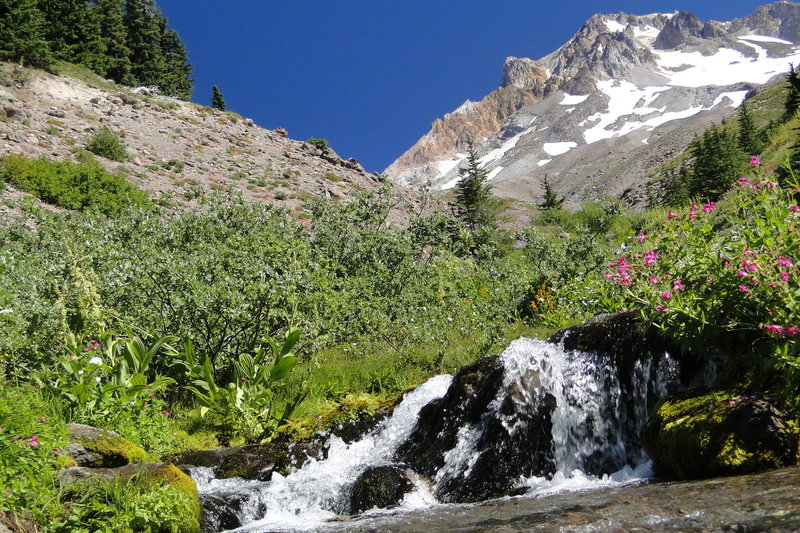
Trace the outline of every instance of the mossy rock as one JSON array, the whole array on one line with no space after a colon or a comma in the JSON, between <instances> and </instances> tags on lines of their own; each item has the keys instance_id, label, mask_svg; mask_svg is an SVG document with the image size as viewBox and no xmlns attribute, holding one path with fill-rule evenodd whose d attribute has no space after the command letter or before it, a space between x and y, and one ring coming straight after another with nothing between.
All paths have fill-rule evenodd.
<instances>
[{"instance_id":1,"label":"mossy rock","mask_svg":"<svg viewBox=\"0 0 800 533\"><path fill-rule=\"evenodd\" d=\"M659 477L671 479L689 479L742 474L792 465L798 463L798 426L796 421L789 419L767 400L751 396L738 395L730 391L695 392L671 396L660 402L644 430L643 440L646 451L653 460L655 473Z\"/></svg>"},{"instance_id":2,"label":"mossy rock","mask_svg":"<svg viewBox=\"0 0 800 533\"><path fill-rule=\"evenodd\" d=\"M82 424L69 424L67 428L71 443L64 449L66 453L75 460L78 466L99 467L113 468L130 464L150 462L150 456L142 449L114 432L105 430Z\"/></svg>"},{"instance_id":3,"label":"mossy rock","mask_svg":"<svg viewBox=\"0 0 800 533\"><path fill-rule=\"evenodd\" d=\"M76 483L105 482L119 480L128 483L137 483L147 491L168 487L168 496L173 500L177 499L181 500L180 508L180 516L170 516L170 522L177 523L177 530L183 533L197 533L201 532L202 509L196 484L189 476L170 463L159 463L153 464L139 463L113 468L100 468L74 467L61 471L58 476L61 487L68 488ZM82 485L75 485L76 490L81 490Z\"/></svg>"}]
</instances>

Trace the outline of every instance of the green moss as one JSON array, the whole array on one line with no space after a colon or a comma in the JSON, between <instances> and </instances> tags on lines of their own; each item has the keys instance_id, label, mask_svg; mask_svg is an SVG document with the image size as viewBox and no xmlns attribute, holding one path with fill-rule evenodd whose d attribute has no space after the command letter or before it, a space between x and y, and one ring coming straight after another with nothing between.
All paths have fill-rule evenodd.
<instances>
[{"instance_id":1,"label":"green moss","mask_svg":"<svg viewBox=\"0 0 800 533\"><path fill-rule=\"evenodd\" d=\"M333 426L346 422L359 420L371 416L381 407L389 406L390 403L370 394L362 393L357 395L349 394L337 402L331 402L327 404L312 416L290 420L287 424L278 428L277 435L278 439L296 442L308 442L315 433L327 431Z\"/></svg>"},{"instance_id":2,"label":"green moss","mask_svg":"<svg viewBox=\"0 0 800 533\"><path fill-rule=\"evenodd\" d=\"M140 447L119 436L108 435L94 439L78 440L87 450L97 453L102 456L102 463L94 466L105 466L110 467L119 466L136 463L144 463L150 461L149 455Z\"/></svg>"},{"instance_id":3,"label":"green moss","mask_svg":"<svg viewBox=\"0 0 800 533\"><path fill-rule=\"evenodd\" d=\"M738 474L783 466L797 462L797 424L783 420L777 411L766 411L766 402L759 402L731 391L716 391L710 393L673 396L661 402L645 430L644 441L648 453L654 459L656 474L661 477L676 478L690 478Z\"/></svg>"},{"instance_id":4,"label":"green moss","mask_svg":"<svg viewBox=\"0 0 800 533\"><path fill-rule=\"evenodd\" d=\"M193 533L201 531L202 508L195 482L186 474L170 463L164 463L146 477L146 481L157 483L158 485L171 487L184 502L183 507L184 511L179 518L179 532Z\"/></svg>"}]
</instances>

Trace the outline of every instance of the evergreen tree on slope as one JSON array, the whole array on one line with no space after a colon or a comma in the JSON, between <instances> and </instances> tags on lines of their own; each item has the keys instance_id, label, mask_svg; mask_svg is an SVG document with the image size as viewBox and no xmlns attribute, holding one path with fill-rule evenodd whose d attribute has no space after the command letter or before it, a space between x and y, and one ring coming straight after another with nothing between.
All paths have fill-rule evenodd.
<instances>
[{"instance_id":1,"label":"evergreen tree on slope","mask_svg":"<svg viewBox=\"0 0 800 533\"><path fill-rule=\"evenodd\" d=\"M52 64L53 58L49 44L45 37L45 20L41 12L38 8L36 0L0 0L0 60L6 61L21 62L28 66L47 68Z\"/></svg>"},{"instance_id":2,"label":"evergreen tree on slope","mask_svg":"<svg viewBox=\"0 0 800 533\"><path fill-rule=\"evenodd\" d=\"M471 230L495 226L495 212L493 199L491 193L491 186L486 183L488 172L480 166L479 159L474 146L470 143L466 167L459 169L460 180L456 183L456 202L459 214L462 219Z\"/></svg>"}]
</instances>

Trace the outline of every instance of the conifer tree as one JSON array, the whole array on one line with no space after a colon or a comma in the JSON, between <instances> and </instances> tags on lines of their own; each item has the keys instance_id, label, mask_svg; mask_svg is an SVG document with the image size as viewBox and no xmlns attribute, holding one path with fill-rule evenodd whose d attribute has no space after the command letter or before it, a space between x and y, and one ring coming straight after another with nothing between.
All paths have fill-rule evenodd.
<instances>
[{"instance_id":1,"label":"conifer tree","mask_svg":"<svg viewBox=\"0 0 800 533\"><path fill-rule=\"evenodd\" d=\"M793 64L790 64L790 70L786 77L788 84L789 93L785 102L785 109L784 120L788 120L794 117L800 107L800 69L796 69Z\"/></svg>"},{"instance_id":2,"label":"conifer tree","mask_svg":"<svg viewBox=\"0 0 800 533\"><path fill-rule=\"evenodd\" d=\"M222 111L226 111L226 104L223 95L219 89L215 84L212 89L211 107L218 110Z\"/></svg>"},{"instance_id":3,"label":"conifer tree","mask_svg":"<svg viewBox=\"0 0 800 533\"><path fill-rule=\"evenodd\" d=\"M126 27L127 45L130 49L131 72L128 79L123 81L129 84L158 85L161 76L165 68L165 62L161 46L162 24L162 18L153 0L126 0L126 10L124 21Z\"/></svg>"},{"instance_id":4,"label":"conifer tree","mask_svg":"<svg viewBox=\"0 0 800 533\"><path fill-rule=\"evenodd\" d=\"M125 0L96 0L95 5L96 15L100 23L100 36L103 43L104 53L103 60L96 71L101 75L120 82L129 79L131 70L130 56L131 52L127 45L127 33L124 21L125 5Z\"/></svg>"},{"instance_id":5,"label":"conifer tree","mask_svg":"<svg viewBox=\"0 0 800 533\"><path fill-rule=\"evenodd\" d=\"M18 62L35 67L46 68L51 65L53 58L50 46L45 36L45 19L38 7L37 0L0 0L0 60Z\"/></svg>"},{"instance_id":6,"label":"conifer tree","mask_svg":"<svg viewBox=\"0 0 800 533\"><path fill-rule=\"evenodd\" d=\"M164 23L161 40L161 47L164 60L164 70L158 83L159 88L163 94L186 100L190 98L193 89L191 75L192 68L188 60L186 50L176 31L166 28L166 19Z\"/></svg>"},{"instance_id":7,"label":"conifer tree","mask_svg":"<svg viewBox=\"0 0 800 533\"><path fill-rule=\"evenodd\" d=\"M727 191L744 168L745 157L739 148L736 137L732 131L723 124L722 126L713 126L705 131L701 138L695 140L692 147L693 165L692 176L689 185L689 193L692 198L708 201L716 201Z\"/></svg>"},{"instance_id":8,"label":"conifer tree","mask_svg":"<svg viewBox=\"0 0 800 533\"><path fill-rule=\"evenodd\" d=\"M565 200L563 197L559 198L552 185L549 180L549 176L545 175L542 182L543 196L542 202L539 204L539 208L544 211L549 210L553 210L561 208Z\"/></svg>"},{"instance_id":9,"label":"conifer tree","mask_svg":"<svg viewBox=\"0 0 800 533\"><path fill-rule=\"evenodd\" d=\"M56 58L76 64L80 64L94 70L101 64L104 52L103 45L100 35L100 25L95 10L90 8L87 0L38 0L39 8L46 20L45 35Z\"/></svg>"},{"instance_id":10,"label":"conifer tree","mask_svg":"<svg viewBox=\"0 0 800 533\"><path fill-rule=\"evenodd\" d=\"M456 183L456 202L459 214L462 219L471 230L495 226L495 213L491 191L491 186L486 183L488 172L480 166L479 159L474 147L470 142L466 167L459 169L460 180Z\"/></svg>"},{"instance_id":11,"label":"conifer tree","mask_svg":"<svg viewBox=\"0 0 800 533\"><path fill-rule=\"evenodd\" d=\"M760 154L763 148L762 136L757 127L747 105L747 102L743 102L739 110L738 118L739 130L738 141L739 147L744 154L752 156Z\"/></svg>"}]
</instances>

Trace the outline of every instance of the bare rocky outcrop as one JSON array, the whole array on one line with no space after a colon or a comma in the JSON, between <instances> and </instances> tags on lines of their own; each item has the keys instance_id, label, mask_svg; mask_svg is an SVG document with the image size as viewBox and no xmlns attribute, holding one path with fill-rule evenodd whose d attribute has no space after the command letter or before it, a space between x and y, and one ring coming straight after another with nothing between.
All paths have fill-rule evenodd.
<instances>
[{"instance_id":1,"label":"bare rocky outcrop","mask_svg":"<svg viewBox=\"0 0 800 533\"><path fill-rule=\"evenodd\" d=\"M242 194L247 201L270 203L286 207L300 216L305 203L314 196L346 201L360 191L377 191L386 185L378 175L366 172L356 159L341 156L330 148L321 150L301 141L290 139L285 128L266 129L239 115L141 91L137 95L129 88L99 79L88 83L71 78L0 63L0 70L17 74L4 77L6 86L0 89L0 156L9 154L71 161L96 131L106 128L121 135L129 158L119 163L98 156L99 161L111 171L123 173L130 181L149 192L152 198L190 209L197 207L201 197L216 192ZM408 218L399 208L392 213L390 222L401 223ZM414 194L396 185L394 195L414 200ZM20 193L7 185L2 198L16 198Z\"/></svg>"}]
</instances>

